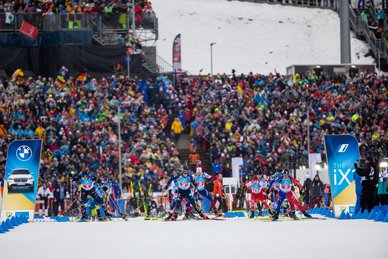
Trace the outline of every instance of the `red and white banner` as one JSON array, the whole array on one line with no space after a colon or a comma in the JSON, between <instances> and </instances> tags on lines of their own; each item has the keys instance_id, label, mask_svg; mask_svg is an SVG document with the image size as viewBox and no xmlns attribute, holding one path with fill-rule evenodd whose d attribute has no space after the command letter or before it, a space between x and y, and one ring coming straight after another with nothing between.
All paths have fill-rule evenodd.
<instances>
[{"instance_id":1,"label":"red and white banner","mask_svg":"<svg viewBox=\"0 0 388 259\"><path fill-rule=\"evenodd\" d=\"M38 28L25 21L23 21L19 31L26 36L33 40L38 34Z\"/></svg>"},{"instance_id":2,"label":"red and white banner","mask_svg":"<svg viewBox=\"0 0 388 259\"><path fill-rule=\"evenodd\" d=\"M181 59L181 34L178 34L175 38L173 44L173 58L172 56L173 62L173 68L174 72L178 72L176 73L182 72Z\"/></svg>"}]
</instances>

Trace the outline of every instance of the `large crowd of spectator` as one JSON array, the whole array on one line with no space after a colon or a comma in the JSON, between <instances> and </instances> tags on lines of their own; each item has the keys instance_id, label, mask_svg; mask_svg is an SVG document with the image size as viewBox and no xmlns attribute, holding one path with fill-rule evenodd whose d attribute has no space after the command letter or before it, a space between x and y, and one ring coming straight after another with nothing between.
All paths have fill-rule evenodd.
<instances>
[{"instance_id":1,"label":"large crowd of spectator","mask_svg":"<svg viewBox=\"0 0 388 259\"><path fill-rule=\"evenodd\" d=\"M234 74L230 77L225 75L220 75L208 78L208 80L192 79L188 81L196 96L191 125L194 136L209 151L213 162L222 165L213 167L227 175L231 173L231 157L242 156L245 160L245 173L252 174L257 172L258 168L264 172L271 173L278 168L293 166L293 162L297 160L298 166L304 161L298 161L299 158L306 158L308 151L307 125L310 121L310 153L320 153L325 160L323 138L324 134L351 134L357 137L362 151L368 146L373 148L379 156L384 157L388 152L386 128L388 111L387 94L387 77L378 78L375 74L356 74L351 77L342 76L330 77L315 70L293 77L282 77L277 73L268 75L252 74L238 76Z\"/></svg>"},{"instance_id":2,"label":"large crowd of spectator","mask_svg":"<svg viewBox=\"0 0 388 259\"><path fill-rule=\"evenodd\" d=\"M6 158L7 146L12 139L29 138L40 138L44 141L39 185L47 184L53 188L62 183L66 184L65 196L76 191L73 183L73 189L69 189L69 183L72 177L83 171L91 171L99 177L106 174L113 180L118 182L118 107L120 111L123 169L123 192L129 192L130 181L140 181L157 189L159 178L172 169L179 160L175 144L169 140L169 132L165 130L169 123L174 119L172 111L177 110L180 105L178 93L166 78L160 78L156 83L149 80L133 80L122 76L96 79L91 78L89 82L77 86L71 76L62 88L58 88L53 79L41 77L34 78L20 78L16 81L4 80L0 86L0 149L2 153L2 158ZM151 107L145 93L146 90L154 96L160 95L160 99L163 104L157 107ZM3 168L1 174L5 173Z\"/></svg>"},{"instance_id":3,"label":"large crowd of spectator","mask_svg":"<svg viewBox=\"0 0 388 259\"><path fill-rule=\"evenodd\" d=\"M92 13L107 15L111 14L128 13L132 8L132 1L121 0L115 1L111 0L105 1L90 0L86 1L74 0L58 0L30 1L20 0L10 1L4 0L1 7L3 12L28 13L39 13L42 15L52 15L58 13ZM147 13L153 12L151 2L147 0L135 0L135 14Z\"/></svg>"},{"instance_id":4,"label":"large crowd of spectator","mask_svg":"<svg viewBox=\"0 0 388 259\"><path fill-rule=\"evenodd\" d=\"M116 1L110 0L106 1L88 0L90 1L72 0L63 0L27 1L21 0L9 1L5 0L2 6L0 4L0 28L8 29L14 27L15 20L18 28L21 26L23 19L41 29L50 29L54 24L61 23L61 28L70 29L78 29L86 27L96 29L99 25L99 21L110 28L116 29L129 30L128 25L131 24L131 15L134 11L135 27L142 26L148 20L152 21L154 14L151 2L147 0L135 0L133 8L132 1L120 0ZM51 19L57 14L61 14L60 19L55 20ZM13 14L12 19L6 18Z\"/></svg>"}]
</instances>

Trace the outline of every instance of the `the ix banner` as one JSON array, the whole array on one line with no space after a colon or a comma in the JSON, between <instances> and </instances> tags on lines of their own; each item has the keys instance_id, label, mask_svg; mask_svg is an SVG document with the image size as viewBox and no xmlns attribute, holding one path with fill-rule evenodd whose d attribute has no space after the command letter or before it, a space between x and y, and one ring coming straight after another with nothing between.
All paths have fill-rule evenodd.
<instances>
[{"instance_id":1,"label":"the ix banner","mask_svg":"<svg viewBox=\"0 0 388 259\"><path fill-rule=\"evenodd\" d=\"M332 190L332 196L334 208L334 214L338 217L342 211L353 213L356 202L356 197L354 173L355 173L354 164L359 158L358 142L352 135L324 135L329 176Z\"/></svg>"},{"instance_id":2,"label":"the ix banner","mask_svg":"<svg viewBox=\"0 0 388 259\"><path fill-rule=\"evenodd\" d=\"M16 140L11 143L8 148L4 181L4 194L1 212L1 218L4 219L13 215L17 216L20 215L28 216L30 220L33 220L36 199L36 195L38 183L40 162L42 145L42 140Z\"/></svg>"}]
</instances>

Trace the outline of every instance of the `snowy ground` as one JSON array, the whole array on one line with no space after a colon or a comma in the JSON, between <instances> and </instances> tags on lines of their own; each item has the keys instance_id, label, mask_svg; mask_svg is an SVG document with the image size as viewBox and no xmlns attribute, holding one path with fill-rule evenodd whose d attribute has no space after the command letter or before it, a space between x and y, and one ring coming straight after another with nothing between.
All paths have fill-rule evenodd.
<instances>
[{"instance_id":1,"label":"snowy ground","mask_svg":"<svg viewBox=\"0 0 388 259\"><path fill-rule=\"evenodd\" d=\"M305 8L234 1L220 0L152 0L153 7L159 19L159 39L157 43L157 54L172 64L172 44L175 36L181 32L182 38L182 68L197 75L200 69L204 69L202 74L210 73L210 42L217 42L213 47L213 63L214 73L231 73L231 69L236 69L237 73L266 73L273 72L275 67L280 73L285 74L287 66L295 64L340 64L340 42L339 15L334 11L315 8ZM364 42L356 39L352 33L351 42L352 63L359 64L369 64L374 63L372 57L363 57L370 47Z\"/></svg>"},{"instance_id":2,"label":"snowy ground","mask_svg":"<svg viewBox=\"0 0 388 259\"><path fill-rule=\"evenodd\" d=\"M137 259L148 258L194 258L198 259L209 258L250 258L285 258L289 259L318 258L384 259L388 258L388 224L364 220L348 220L344 221L329 219L324 221L316 220L272 222L254 221L246 219L229 219L225 221L188 221L174 222L144 221L141 217L124 222L56 223L32 223L23 225L6 234L0 235L0 252L1 258L14 259L36 258L43 259L71 259L80 258L84 259L131 258Z\"/></svg>"}]
</instances>

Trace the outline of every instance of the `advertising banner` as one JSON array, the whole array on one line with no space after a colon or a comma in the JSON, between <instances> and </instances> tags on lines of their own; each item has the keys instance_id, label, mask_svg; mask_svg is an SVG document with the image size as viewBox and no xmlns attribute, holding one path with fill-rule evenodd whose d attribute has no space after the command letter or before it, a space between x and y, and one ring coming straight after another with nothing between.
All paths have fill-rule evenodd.
<instances>
[{"instance_id":1,"label":"advertising banner","mask_svg":"<svg viewBox=\"0 0 388 259\"><path fill-rule=\"evenodd\" d=\"M356 201L355 171L354 164L359 158L358 142L352 135L325 135L324 137L330 182L332 191L332 197L334 208L334 213L337 218L343 210L346 212L353 213L355 209Z\"/></svg>"},{"instance_id":2,"label":"advertising banner","mask_svg":"<svg viewBox=\"0 0 388 259\"><path fill-rule=\"evenodd\" d=\"M1 212L1 217L3 220L12 216L27 216L28 214L30 220L33 220L38 182L42 144L42 140L16 140L11 143L8 148L4 181L3 200Z\"/></svg>"},{"instance_id":3,"label":"advertising banner","mask_svg":"<svg viewBox=\"0 0 388 259\"><path fill-rule=\"evenodd\" d=\"M181 57L181 34L178 34L175 38L173 44L173 48L172 53L173 51L173 58L172 56L173 62L173 69L175 73L180 73L182 72Z\"/></svg>"},{"instance_id":4,"label":"advertising banner","mask_svg":"<svg viewBox=\"0 0 388 259\"><path fill-rule=\"evenodd\" d=\"M237 179L237 186L239 187L241 183L240 184L241 172L241 168L243 165L243 158L241 157L235 157L233 158L232 159L232 176Z\"/></svg>"}]
</instances>

